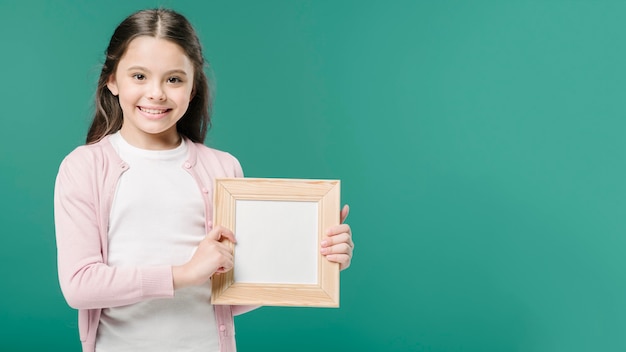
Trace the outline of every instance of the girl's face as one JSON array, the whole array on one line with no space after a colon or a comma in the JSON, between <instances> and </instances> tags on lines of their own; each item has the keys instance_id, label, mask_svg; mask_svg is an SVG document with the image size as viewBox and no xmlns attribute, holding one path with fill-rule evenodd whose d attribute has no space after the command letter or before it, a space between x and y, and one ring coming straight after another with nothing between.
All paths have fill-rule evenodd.
<instances>
[{"instance_id":1,"label":"girl's face","mask_svg":"<svg viewBox=\"0 0 626 352\"><path fill-rule=\"evenodd\" d=\"M118 64L116 71L109 79L107 85L111 93L119 97L119 101L123 114L123 124L120 131L123 137L131 144L137 147L147 149L168 149L176 147L180 140L176 128L176 124L186 112L193 94L194 71L192 63L181 47L174 43L166 40L147 36L141 36L132 40Z\"/></svg>"}]
</instances>

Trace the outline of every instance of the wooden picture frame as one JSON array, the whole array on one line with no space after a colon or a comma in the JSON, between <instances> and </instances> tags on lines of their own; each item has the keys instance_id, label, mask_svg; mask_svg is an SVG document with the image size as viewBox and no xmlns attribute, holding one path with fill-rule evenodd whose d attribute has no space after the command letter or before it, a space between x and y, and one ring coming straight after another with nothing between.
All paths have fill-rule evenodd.
<instances>
[{"instance_id":1,"label":"wooden picture frame","mask_svg":"<svg viewBox=\"0 0 626 352\"><path fill-rule=\"evenodd\" d=\"M328 261L320 253L320 243L325 237L324 230L340 223L340 180L277 179L263 178L224 178L215 180L214 195L214 226L220 225L230 229L235 233L237 244L229 243L235 256L234 268L226 273L213 276L211 303L219 305L256 305L279 306L339 307L339 264Z\"/></svg>"}]
</instances>

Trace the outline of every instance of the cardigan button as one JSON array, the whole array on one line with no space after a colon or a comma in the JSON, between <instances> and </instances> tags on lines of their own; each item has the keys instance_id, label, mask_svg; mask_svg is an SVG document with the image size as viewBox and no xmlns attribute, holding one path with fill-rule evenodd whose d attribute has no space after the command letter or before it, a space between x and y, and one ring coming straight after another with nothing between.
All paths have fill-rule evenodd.
<instances>
[{"instance_id":1,"label":"cardigan button","mask_svg":"<svg viewBox=\"0 0 626 352\"><path fill-rule=\"evenodd\" d=\"M222 332L224 332L226 330L226 326L222 324L222 325L219 326L219 330Z\"/></svg>"},{"instance_id":2,"label":"cardigan button","mask_svg":"<svg viewBox=\"0 0 626 352\"><path fill-rule=\"evenodd\" d=\"M191 167L191 164L189 162L185 162L184 167L188 169L192 168Z\"/></svg>"}]
</instances>

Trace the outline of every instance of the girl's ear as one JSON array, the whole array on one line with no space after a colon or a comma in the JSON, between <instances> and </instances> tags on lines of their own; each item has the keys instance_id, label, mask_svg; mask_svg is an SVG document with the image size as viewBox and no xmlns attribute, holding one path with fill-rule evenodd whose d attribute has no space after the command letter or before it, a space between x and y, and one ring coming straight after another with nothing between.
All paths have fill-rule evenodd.
<instances>
[{"instance_id":1,"label":"girl's ear","mask_svg":"<svg viewBox=\"0 0 626 352\"><path fill-rule=\"evenodd\" d=\"M107 86L109 90L114 96L118 96L119 92L116 80L115 81L115 76L116 75L112 74L109 77L108 81L107 79Z\"/></svg>"}]
</instances>

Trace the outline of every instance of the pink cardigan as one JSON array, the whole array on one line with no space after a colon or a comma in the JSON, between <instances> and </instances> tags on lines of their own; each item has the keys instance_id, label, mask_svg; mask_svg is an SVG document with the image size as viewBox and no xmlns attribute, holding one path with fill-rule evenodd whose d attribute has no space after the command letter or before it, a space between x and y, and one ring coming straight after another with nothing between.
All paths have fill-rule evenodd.
<instances>
[{"instance_id":1,"label":"pink cardigan","mask_svg":"<svg viewBox=\"0 0 626 352\"><path fill-rule=\"evenodd\" d=\"M70 306L79 310L79 334L84 352L92 352L95 348L96 333L102 308L127 305L153 298L168 298L174 295L171 266L141 267L111 267L107 265L107 234L110 210L119 177L130 167L116 153L107 137L97 143L78 147L65 158L60 166L55 185L54 203L59 281L64 297ZM212 227L212 209L213 180L218 177L244 177L239 161L229 154L186 140L189 150L187 161L182 165L196 180L205 202L207 233ZM216 306L214 308L219 331L220 352L236 351L233 317L255 308L247 306Z\"/></svg>"}]
</instances>

